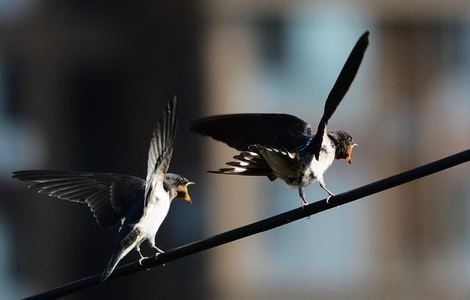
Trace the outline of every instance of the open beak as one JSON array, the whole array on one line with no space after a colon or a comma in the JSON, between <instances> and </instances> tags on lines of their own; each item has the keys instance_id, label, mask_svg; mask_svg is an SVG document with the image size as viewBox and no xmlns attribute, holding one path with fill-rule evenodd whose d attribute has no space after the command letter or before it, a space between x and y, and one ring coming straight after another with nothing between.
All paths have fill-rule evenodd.
<instances>
[{"instance_id":1,"label":"open beak","mask_svg":"<svg viewBox=\"0 0 470 300\"><path fill-rule=\"evenodd\" d=\"M191 198L189 194L188 189L187 187L192 184L196 184L193 182L188 182L185 187L185 192L184 190L185 194L184 199L185 201L190 203L191 205L192 201Z\"/></svg>"},{"instance_id":2,"label":"open beak","mask_svg":"<svg viewBox=\"0 0 470 300\"><path fill-rule=\"evenodd\" d=\"M346 160L350 165L352 162L351 157L352 151L355 146L358 146L358 144L354 144L350 146L349 146L347 150L346 156Z\"/></svg>"}]
</instances>

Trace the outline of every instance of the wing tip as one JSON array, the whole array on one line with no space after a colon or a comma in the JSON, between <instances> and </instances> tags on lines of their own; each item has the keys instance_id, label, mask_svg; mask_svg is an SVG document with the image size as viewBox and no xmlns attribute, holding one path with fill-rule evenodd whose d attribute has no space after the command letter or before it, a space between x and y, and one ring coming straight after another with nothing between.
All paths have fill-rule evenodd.
<instances>
[{"instance_id":1,"label":"wing tip","mask_svg":"<svg viewBox=\"0 0 470 300\"><path fill-rule=\"evenodd\" d=\"M12 171L12 176L19 176L24 175L31 174L38 171L36 170L14 170L16 171Z\"/></svg>"},{"instance_id":2,"label":"wing tip","mask_svg":"<svg viewBox=\"0 0 470 300\"><path fill-rule=\"evenodd\" d=\"M366 30L361 36L358 41L357 44L358 45L364 45L361 47L367 47L369 43L369 39L370 31L368 30ZM364 49L363 51L365 51Z\"/></svg>"},{"instance_id":3,"label":"wing tip","mask_svg":"<svg viewBox=\"0 0 470 300\"><path fill-rule=\"evenodd\" d=\"M178 126L177 118L178 119L177 97L175 96L166 103L162 112L161 112L156 125L153 130L148 154L147 167L147 172L146 181L148 182L156 172L160 172L157 178L160 178L160 175L166 173L170 164Z\"/></svg>"},{"instance_id":4,"label":"wing tip","mask_svg":"<svg viewBox=\"0 0 470 300\"><path fill-rule=\"evenodd\" d=\"M58 171L54 171L36 170L15 170L17 171L12 171L12 178L20 180L26 180L28 176L36 176L45 173L53 173Z\"/></svg>"},{"instance_id":5,"label":"wing tip","mask_svg":"<svg viewBox=\"0 0 470 300\"><path fill-rule=\"evenodd\" d=\"M204 129L204 123L206 123L208 121L212 120L212 117L204 117L202 118L201 118L191 121L189 127L190 132L197 133L201 135L205 136L207 135Z\"/></svg>"},{"instance_id":6,"label":"wing tip","mask_svg":"<svg viewBox=\"0 0 470 300\"><path fill-rule=\"evenodd\" d=\"M21 177L21 172L23 171L13 171L11 174L11 176L12 178L19 179L20 175Z\"/></svg>"},{"instance_id":7,"label":"wing tip","mask_svg":"<svg viewBox=\"0 0 470 300\"><path fill-rule=\"evenodd\" d=\"M167 106L166 112L171 115L176 115L177 109L177 98L175 94L174 97L170 100L168 102L166 106ZM174 117L171 119L175 119L175 117Z\"/></svg>"}]
</instances>

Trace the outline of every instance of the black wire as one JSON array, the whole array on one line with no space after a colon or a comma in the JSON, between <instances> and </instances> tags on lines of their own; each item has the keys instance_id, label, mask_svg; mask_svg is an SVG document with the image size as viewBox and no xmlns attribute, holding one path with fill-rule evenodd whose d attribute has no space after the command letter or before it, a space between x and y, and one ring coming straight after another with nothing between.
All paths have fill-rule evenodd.
<instances>
[{"instance_id":1,"label":"black wire","mask_svg":"<svg viewBox=\"0 0 470 300\"><path fill-rule=\"evenodd\" d=\"M335 196L330 199L330 204L327 203L325 199L308 205L303 208L299 208L244 226L198 241L172 249L158 256L158 258L148 258L142 261L142 266L137 262L127 264L121 267L117 268L108 280L116 279L140 271L163 264L240 239L281 226L286 224L306 217L356 200L397 186L429 175L457 165L466 162L470 160L470 149L461 152L433 162L413 169L363 186ZM36 295L24 299L48 299L62 297L93 286L99 284L102 274L100 273L64 285Z\"/></svg>"}]
</instances>

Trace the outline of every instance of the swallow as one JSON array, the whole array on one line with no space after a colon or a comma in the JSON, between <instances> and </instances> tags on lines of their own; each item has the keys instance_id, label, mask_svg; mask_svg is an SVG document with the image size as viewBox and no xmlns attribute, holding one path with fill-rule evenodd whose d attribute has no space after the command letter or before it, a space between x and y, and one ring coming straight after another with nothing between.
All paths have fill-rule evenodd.
<instances>
[{"instance_id":1,"label":"swallow","mask_svg":"<svg viewBox=\"0 0 470 300\"><path fill-rule=\"evenodd\" d=\"M266 113L251 113L218 115L206 117L193 121L190 126L191 131L207 136L224 143L241 152L233 157L237 161L231 161L227 163L230 167L208 172L219 174L258 176L267 176L272 182L278 177L288 185L297 188L303 207L308 204L303 189L311 183L317 181L321 187L327 192L327 203L334 194L325 187L324 172L328 169L335 159L344 159L350 163L353 148L357 146L348 132L340 130L327 130L328 122L347 92L357 73L368 45L368 30L359 39L351 52L326 100L323 115L314 134L311 125L298 117L288 114Z\"/></svg>"},{"instance_id":2,"label":"swallow","mask_svg":"<svg viewBox=\"0 0 470 300\"><path fill-rule=\"evenodd\" d=\"M106 280L111 274L121 259L134 249L140 254L139 264L145 258L140 251L140 246L145 240L156 252L156 256L164 252L155 245L155 236L160 226L167 215L172 199L181 198L190 203L191 199L187 188L192 182L178 174L167 173L171 160L177 125L177 113L176 98L167 103L163 115L159 120L152 136L149 149L146 179L127 175L107 173L77 172L42 170L14 171L12 177L28 183L29 187L53 197L79 203L87 204L100 226L105 229L109 229L118 223L121 223L112 255L102 277L102 281Z\"/></svg>"}]
</instances>

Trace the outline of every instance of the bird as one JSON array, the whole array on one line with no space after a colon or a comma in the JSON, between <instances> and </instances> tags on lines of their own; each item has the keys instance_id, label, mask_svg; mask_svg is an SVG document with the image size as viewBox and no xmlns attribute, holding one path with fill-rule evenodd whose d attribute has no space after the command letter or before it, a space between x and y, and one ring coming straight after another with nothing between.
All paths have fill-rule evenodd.
<instances>
[{"instance_id":1,"label":"bird","mask_svg":"<svg viewBox=\"0 0 470 300\"><path fill-rule=\"evenodd\" d=\"M353 148L357 146L350 134L342 130L327 130L328 122L347 92L357 73L369 43L369 31L365 31L359 38L344 65L335 83L326 100L323 114L314 134L312 130L312 126L305 121L293 115L278 113L248 113L217 115L200 118L190 123L190 130L203 136L207 136L222 142L240 152L233 157L235 161L226 162L230 167L207 172L219 174L255 176L266 176L272 181L279 178L289 186L296 188L302 201L302 207L308 205L303 188L316 181L327 193L326 200L329 204L330 198L335 195L325 186L324 173L336 159L344 159L351 164L351 156Z\"/></svg>"},{"instance_id":2,"label":"bird","mask_svg":"<svg viewBox=\"0 0 470 300\"><path fill-rule=\"evenodd\" d=\"M113 252L101 279L106 281L120 261L134 248L140 255L139 264L145 257L141 254L140 245L146 240L150 247L156 250L156 256L164 252L155 245L155 237L158 230L168 213L172 200L180 197L191 204L191 198L188 191L188 185L195 184L179 174L167 173L171 160L177 125L177 102L175 97L165 105L165 110L153 132L148 155L147 172L146 179L123 174L84 172L45 170L29 170L13 172L13 178L29 183L29 187L53 197L79 203L87 204L100 226L106 230L120 222L120 226Z\"/></svg>"}]
</instances>

